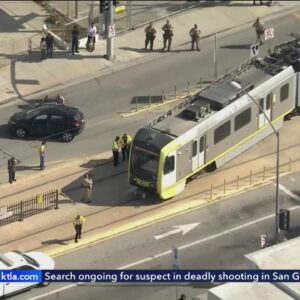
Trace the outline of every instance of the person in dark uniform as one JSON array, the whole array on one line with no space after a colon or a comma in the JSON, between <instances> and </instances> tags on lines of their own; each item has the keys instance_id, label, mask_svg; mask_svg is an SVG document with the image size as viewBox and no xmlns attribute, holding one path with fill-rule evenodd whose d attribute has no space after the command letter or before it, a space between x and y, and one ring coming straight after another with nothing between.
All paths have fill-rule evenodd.
<instances>
[{"instance_id":1,"label":"person in dark uniform","mask_svg":"<svg viewBox=\"0 0 300 300\"><path fill-rule=\"evenodd\" d=\"M8 161L8 172L9 178L9 182L11 185L13 181L16 181L15 176L15 170L16 166L18 163L18 161L13 157L11 157Z\"/></svg>"},{"instance_id":2,"label":"person in dark uniform","mask_svg":"<svg viewBox=\"0 0 300 300\"><path fill-rule=\"evenodd\" d=\"M163 46L162 51L164 51L168 42L168 46L167 48L169 52L170 50L172 41L173 33L173 27L171 23L167 20L165 25L162 27L163 33Z\"/></svg>"},{"instance_id":3,"label":"person in dark uniform","mask_svg":"<svg viewBox=\"0 0 300 300\"><path fill-rule=\"evenodd\" d=\"M146 38L145 41L145 51L147 48L150 41L150 48L151 52L153 50L153 46L154 40L156 36L156 30L153 26L151 21L148 26L145 29Z\"/></svg>"},{"instance_id":4,"label":"person in dark uniform","mask_svg":"<svg viewBox=\"0 0 300 300\"><path fill-rule=\"evenodd\" d=\"M47 52L47 57L48 57L52 58L53 56L54 40L54 39L53 35L49 32L46 37L45 40L46 40L47 50L46 48Z\"/></svg>"}]
</instances>

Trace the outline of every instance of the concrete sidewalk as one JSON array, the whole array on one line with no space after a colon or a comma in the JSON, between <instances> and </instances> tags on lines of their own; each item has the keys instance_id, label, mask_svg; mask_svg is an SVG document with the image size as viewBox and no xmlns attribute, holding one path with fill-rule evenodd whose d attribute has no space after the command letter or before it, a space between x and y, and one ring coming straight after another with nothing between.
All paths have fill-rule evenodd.
<instances>
[{"instance_id":1,"label":"concrete sidewalk","mask_svg":"<svg viewBox=\"0 0 300 300\"><path fill-rule=\"evenodd\" d=\"M249 187L249 167L257 175L255 183L261 183L261 174L263 166L274 167L274 153L268 151L273 148L274 138L270 137L262 143L262 152L267 154L259 158L255 147L251 149L216 172L191 183L183 194L168 201L162 203L152 198L133 197L127 182L126 165L122 164L120 168L112 168L110 152L93 157L86 157L47 166L45 171L28 170L17 173L17 182L13 184L1 184L0 206L29 197L55 187L59 188L75 202L64 203L57 211L49 211L12 224L0 227L1 240L0 252L15 249L23 251L35 249L42 249L50 254L58 254L132 229L143 226L219 199L235 191L232 187L227 190L226 195L222 194L224 178L234 186L237 175L246 179L240 181L241 186ZM157 51L153 53L142 50L144 43L144 27L115 38L116 50L116 60L110 62L103 58L105 44L103 40L97 44L95 53L90 54L83 49L79 55L73 56L65 52L56 52L53 59L40 62L38 52L14 62L8 67L0 68L0 101L9 101L13 94L24 97L39 91L68 84L122 68L140 61L154 59L160 55L168 55ZM173 47L179 49L189 49L188 30L197 22L204 36L229 29L235 30L242 26L249 26L257 16L268 18L300 8L300 3L289 1L279 2L273 7L249 5L253 1L235 1L229 4L190 10L171 18L175 31ZM298 144L294 145L287 137L290 136L289 128L299 120L296 118L283 126L282 144L287 145L281 152L281 163L287 163L290 158L295 162L292 166L292 171L300 171L300 153ZM80 203L81 192L80 185L82 175L88 172L92 173L95 181L93 201L91 205ZM84 239L77 244L73 242L73 229L71 221L78 212L88 217L84 229ZM160 29L164 21L154 24L158 31L155 47L161 49L162 41ZM210 186L214 183L214 196L210 198ZM295 132L295 141L300 139L300 132ZM282 172L289 172L289 167L285 166ZM275 175L269 171L268 178ZM6 170L2 170L2 175L5 176ZM34 81L38 84L27 84Z\"/></svg>"},{"instance_id":2,"label":"concrete sidewalk","mask_svg":"<svg viewBox=\"0 0 300 300\"><path fill-rule=\"evenodd\" d=\"M16 97L29 97L37 92L46 90L50 88L58 89L63 86L75 84L81 81L126 67L144 60L151 60L161 55L167 55L157 50L162 49L162 35L161 28L166 20L162 20L154 23L157 30L157 36L154 47L156 50L152 52L144 51L144 28L139 28L118 36L114 39L115 49L115 60L107 61L104 57L107 42L101 40L97 43L95 52L91 53L82 48L79 55L75 55L62 51L55 51L53 59L40 61L40 51L34 51L30 56L16 55L17 60L13 60L10 65L0 68L0 102L6 102ZM220 32L238 29L242 26L249 26L259 16L267 23L268 18L274 17L278 14L283 14L300 8L300 3L295 1L276 1L276 5L270 7L266 5L252 5L252 1L218 2L213 6L195 8L173 16L170 18L174 28L173 49L190 49L190 39L188 35L189 30L196 22L202 31L202 38ZM9 7L9 2L5 2L7 14L13 16L19 13L17 4ZM21 8L29 13L31 6L34 11L38 11L37 4L29 2L31 4ZM42 26L40 17L34 24L37 32ZM1 39L9 34L0 33ZM253 31L253 43L255 40L255 35Z\"/></svg>"}]
</instances>

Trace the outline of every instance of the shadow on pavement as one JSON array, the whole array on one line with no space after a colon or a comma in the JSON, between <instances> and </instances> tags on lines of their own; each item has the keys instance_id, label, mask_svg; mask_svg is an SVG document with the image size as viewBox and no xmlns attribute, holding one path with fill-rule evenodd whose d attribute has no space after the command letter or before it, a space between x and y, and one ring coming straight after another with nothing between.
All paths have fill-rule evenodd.
<instances>
[{"instance_id":1,"label":"shadow on pavement","mask_svg":"<svg viewBox=\"0 0 300 300\"><path fill-rule=\"evenodd\" d=\"M64 239L55 239L43 241L40 243L43 245L51 245L55 244L62 245L68 245L68 241L72 241L74 239L72 238L66 238Z\"/></svg>"},{"instance_id":2,"label":"shadow on pavement","mask_svg":"<svg viewBox=\"0 0 300 300\"><path fill-rule=\"evenodd\" d=\"M250 49L251 44L245 44L243 45L230 45L220 46L220 48L235 49Z\"/></svg>"}]
</instances>

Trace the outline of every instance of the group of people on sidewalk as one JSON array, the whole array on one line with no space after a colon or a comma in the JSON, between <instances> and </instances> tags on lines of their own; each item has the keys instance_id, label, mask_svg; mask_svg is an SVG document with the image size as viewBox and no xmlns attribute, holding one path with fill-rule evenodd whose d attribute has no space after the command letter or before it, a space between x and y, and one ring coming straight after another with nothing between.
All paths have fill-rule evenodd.
<instances>
[{"instance_id":1,"label":"group of people on sidewalk","mask_svg":"<svg viewBox=\"0 0 300 300\"><path fill-rule=\"evenodd\" d=\"M168 19L166 22L167 23L162 26L163 36L163 48L160 50L164 51L167 47L168 52L169 51L171 50L171 46L174 34L174 30L173 26ZM145 29L145 36L146 34L145 43L145 50L146 50L150 42L150 50L153 51L154 41L156 37L156 30L154 27L152 22L150 22L148 26ZM191 39L191 50L194 50L194 46L196 45L196 50L200 51L199 45L199 41L201 32L201 30L199 29L197 24L195 24L193 28L190 29L189 34L189 35Z\"/></svg>"},{"instance_id":2,"label":"group of people on sidewalk","mask_svg":"<svg viewBox=\"0 0 300 300\"><path fill-rule=\"evenodd\" d=\"M41 58L42 60L53 56L54 40L53 35L49 32L46 37L47 38L42 37L40 46L41 48ZM165 24L161 28L163 32L163 47L161 50L162 52L166 49L170 52L174 34L174 28L168 19ZM149 43L150 45L150 50L153 51L154 43L156 36L156 29L151 21L144 31L145 33L145 45L144 49L147 50ZM97 30L97 28L94 23L91 23L87 30L87 38L86 49L91 52L95 50L95 45ZM189 35L191 39L191 50L194 50L196 45L196 50L200 51L199 44L201 31L196 23L194 25L189 31ZM79 53L79 28L75 24L71 33L71 50L72 54ZM262 46L263 42L261 37L265 29L263 24L260 21L258 17L253 26L255 28L257 36L257 40ZM252 4L256 4L256 1L254 0ZM261 0L259 4L263 4Z\"/></svg>"}]
</instances>

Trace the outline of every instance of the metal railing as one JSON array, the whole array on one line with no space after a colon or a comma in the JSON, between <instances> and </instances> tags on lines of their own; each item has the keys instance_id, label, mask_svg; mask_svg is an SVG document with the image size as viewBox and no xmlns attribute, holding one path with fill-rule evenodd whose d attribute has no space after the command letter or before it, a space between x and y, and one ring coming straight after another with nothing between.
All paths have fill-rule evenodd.
<instances>
[{"instance_id":1,"label":"metal railing","mask_svg":"<svg viewBox=\"0 0 300 300\"><path fill-rule=\"evenodd\" d=\"M43 212L49 210L54 209L58 209L58 199L59 191L56 189L32 197L26 200L23 200L0 207L0 226L6 225L17 221L23 221L23 219Z\"/></svg>"}]
</instances>

